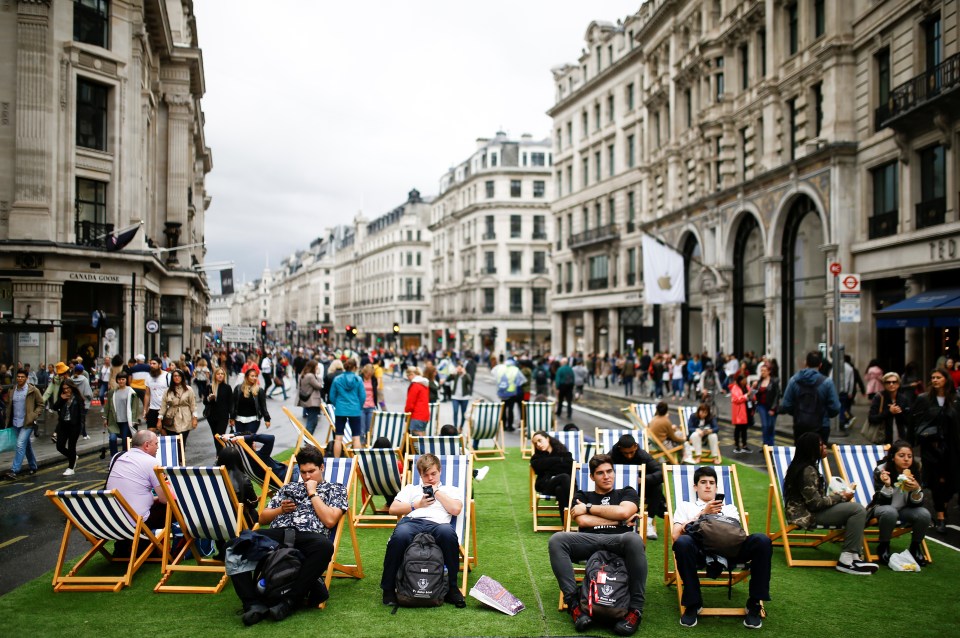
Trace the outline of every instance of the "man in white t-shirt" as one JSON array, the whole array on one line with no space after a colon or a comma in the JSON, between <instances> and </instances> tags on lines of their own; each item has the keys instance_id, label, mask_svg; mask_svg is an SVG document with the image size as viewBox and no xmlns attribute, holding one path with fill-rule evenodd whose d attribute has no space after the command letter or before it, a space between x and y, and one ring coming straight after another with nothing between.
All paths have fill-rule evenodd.
<instances>
[{"instance_id":1,"label":"man in white t-shirt","mask_svg":"<svg viewBox=\"0 0 960 638\"><path fill-rule=\"evenodd\" d=\"M396 496L389 508L390 515L402 516L387 544L381 581L384 605L396 605L396 574L402 563L404 552L417 534L423 532L433 535L442 552L449 579L449 590L444 600L460 608L465 607L465 601L458 588L459 554L459 541L454 527L450 524L453 516L459 515L463 508L463 493L457 488L440 484L441 467L439 458L432 454L424 454L418 458L416 468L421 478L421 485L408 484Z\"/></svg>"},{"instance_id":2,"label":"man in white t-shirt","mask_svg":"<svg viewBox=\"0 0 960 638\"><path fill-rule=\"evenodd\" d=\"M694 472L693 485L696 496L694 501L680 501L673 515L673 548L677 570L684 585L681 603L684 609L679 623L684 627L695 627L702 604L698 568L706 562L701 547L684 531L687 524L706 515L720 514L740 521L740 515L737 507L718 498L716 469L709 466L701 466ZM732 562L736 564L750 564L749 595L746 605L744 625L749 628L760 628L762 624L761 601L770 600L769 589L772 553L772 542L765 534L757 533L748 536L744 541L737 556Z\"/></svg>"},{"instance_id":3,"label":"man in white t-shirt","mask_svg":"<svg viewBox=\"0 0 960 638\"><path fill-rule=\"evenodd\" d=\"M267 352L262 359L260 365L261 377L264 383L264 390L269 391L272 382L273 372L273 362L271 357L271 353Z\"/></svg>"},{"instance_id":4,"label":"man in white t-shirt","mask_svg":"<svg viewBox=\"0 0 960 638\"><path fill-rule=\"evenodd\" d=\"M145 381L144 412L142 416L146 422L149 429L156 431L158 427L159 412L166 392L170 383L170 375L162 369L162 360L158 357L154 357L149 361L150 375Z\"/></svg>"}]
</instances>

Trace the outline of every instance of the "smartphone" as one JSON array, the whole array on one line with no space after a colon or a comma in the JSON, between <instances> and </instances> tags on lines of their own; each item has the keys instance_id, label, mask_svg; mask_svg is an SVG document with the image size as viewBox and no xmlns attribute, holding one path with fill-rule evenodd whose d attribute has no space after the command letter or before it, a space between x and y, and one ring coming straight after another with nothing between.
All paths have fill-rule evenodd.
<instances>
[{"instance_id":1,"label":"smartphone","mask_svg":"<svg viewBox=\"0 0 960 638\"><path fill-rule=\"evenodd\" d=\"M424 496L425 495L430 498L434 498L434 489L432 485L424 485L422 489L423 489Z\"/></svg>"},{"instance_id":2,"label":"smartphone","mask_svg":"<svg viewBox=\"0 0 960 638\"><path fill-rule=\"evenodd\" d=\"M717 493L715 497L716 502L717 501L724 502L725 500L725 494L721 493Z\"/></svg>"}]
</instances>

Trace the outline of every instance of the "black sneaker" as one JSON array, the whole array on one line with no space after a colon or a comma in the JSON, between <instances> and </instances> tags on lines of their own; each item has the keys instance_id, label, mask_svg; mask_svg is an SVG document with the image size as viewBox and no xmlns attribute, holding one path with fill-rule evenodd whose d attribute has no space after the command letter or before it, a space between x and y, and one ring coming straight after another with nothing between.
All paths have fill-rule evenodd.
<instances>
[{"instance_id":1,"label":"black sneaker","mask_svg":"<svg viewBox=\"0 0 960 638\"><path fill-rule=\"evenodd\" d=\"M576 630L579 632L584 632L592 625L592 618L584 612L578 603L575 603L569 606L570 613Z\"/></svg>"},{"instance_id":2,"label":"black sneaker","mask_svg":"<svg viewBox=\"0 0 960 638\"><path fill-rule=\"evenodd\" d=\"M382 602L384 605L395 606L397 605L397 600L395 592L391 591L383 590Z\"/></svg>"},{"instance_id":3,"label":"black sneaker","mask_svg":"<svg viewBox=\"0 0 960 638\"><path fill-rule=\"evenodd\" d=\"M746 614L743 623L744 626L751 629L758 629L762 627L762 620L763 610L760 603L749 598L746 605Z\"/></svg>"},{"instance_id":4,"label":"black sneaker","mask_svg":"<svg viewBox=\"0 0 960 638\"><path fill-rule=\"evenodd\" d=\"M641 621L642 616L640 610L636 609L631 609L625 617L614 625L614 632L621 636L630 636L635 633Z\"/></svg>"},{"instance_id":5,"label":"black sneaker","mask_svg":"<svg viewBox=\"0 0 960 638\"><path fill-rule=\"evenodd\" d=\"M458 589L452 589L444 598L444 602L452 604L457 608L465 608L466 604L465 600L463 596Z\"/></svg>"},{"instance_id":6,"label":"black sneaker","mask_svg":"<svg viewBox=\"0 0 960 638\"><path fill-rule=\"evenodd\" d=\"M752 449L747 446L745 446L740 449L741 453L752 453Z\"/></svg>"},{"instance_id":7,"label":"black sneaker","mask_svg":"<svg viewBox=\"0 0 960 638\"><path fill-rule=\"evenodd\" d=\"M691 628L696 626L698 622L698 615L702 610L702 606L696 605L698 606L689 606L685 608L680 620L680 624L685 627Z\"/></svg>"},{"instance_id":8,"label":"black sneaker","mask_svg":"<svg viewBox=\"0 0 960 638\"><path fill-rule=\"evenodd\" d=\"M291 602L285 599L268 609L269 617L275 621L279 622L287 618L294 611Z\"/></svg>"},{"instance_id":9,"label":"black sneaker","mask_svg":"<svg viewBox=\"0 0 960 638\"><path fill-rule=\"evenodd\" d=\"M242 618L244 625L251 626L258 623L268 615L269 611L267 607L260 604L255 604L243 613Z\"/></svg>"}]
</instances>

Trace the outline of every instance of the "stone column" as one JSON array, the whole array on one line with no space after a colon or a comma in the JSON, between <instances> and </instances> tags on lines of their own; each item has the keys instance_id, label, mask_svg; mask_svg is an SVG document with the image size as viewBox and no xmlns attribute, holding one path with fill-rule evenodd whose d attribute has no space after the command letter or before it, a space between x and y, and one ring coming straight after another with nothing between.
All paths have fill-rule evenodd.
<instances>
[{"instance_id":1,"label":"stone column","mask_svg":"<svg viewBox=\"0 0 960 638\"><path fill-rule=\"evenodd\" d=\"M933 360L928 364L925 357L924 338L924 328L908 327L905 331L905 363L915 362L919 367L918 372L922 375L932 367ZM905 297L907 298L924 292L926 288L922 278L917 276L904 277Z\"/></svg>"},{"instance_id":2,"label":"stone column","mask_svg":"<svg viewBox=\"0 0 960 638\"><path fill-rule=\"evenodd\" d=\"M59 320L62 316L62 293L63 283L55 281L39 281L35 279L16 280L12 280L13 310L14 317L20 319ZM19 360L31 363L35 370L40 362L55 362L61 359L60 347L61 331L60 327L55 327L53 332L41 333L39 346L22 347L19 351Z\"/></svg>"},{"instance_id":3,"label":"stone column","mask_svg":"<svg viewBox=\"0 0 960 638\"><path fill-rule=\"evenodd\" d=\"M782 333L782 263L783 259L780 255L773 257L765 257L761 259L765 270L765 285L766 291L764 313L766 330L765 335L765 353L770 355L782 363L782 340L778 338Z\"/></svg>"},{"instance_id":4,"label":"stone column","mask_svg":"<svg viewBox=\"0 0 960 638\"><path fill-rule=\"evenodd\" d=\"M608 310L609 342L610 351L619 350L623 353L624 344L622 336L620 332L620 308L611 308Z\"/></svg>"},{"instance_id":5,"label":"stone column","mask_svg":"<svg viewBox=\"0 0 960 638\"><path fill-rule=\"evenodd\" d=\"M190 137L193 118L193 103L190 95L167 93L164 97L167 107L167 209L165 222L168 248L173 248L180 245L181 232L185 229L188 216L188 196L190 165ZM167 261L169 265L177 265L180 261L179 252L170 252Z\"/></svg>"},{"instance_id":6,"label":"stone column","mask_svg":"<svg viewBox=\"0 0 960 638\"><path fill-rule=\"evenodd\" d=\"M564 327L563 314L555 311L551 316L550 331L551 329L551 354L556 354L559 352L567 353Z\"/></svg>"},{"instance_id":7,"label":"stone column","mask_svg":"<svg viewBox=\"0 0 960 638\"><path fill-rule=\"evenodd\" d=\"M51 84L54 73L50 39L50 0L20 0L17 4L16 110L14 114L16 130L15 149L15 184L14 201L10 213L8 235L9 239L54 240L54 228L51 217L52 179L51 169L54 135L51 131L54 105Z\"/></svg>"},{"instance_id":8,"label":"stone column","mask_svg":"<svg viewBox=\"0 0 960 638\"><path fill-rule=\"evenodd\" d=\"M596 331L594 312L591 308L583 311L583 348L585 356L591 352L595 351L597 346L595 341Z\"/></svg>"}]
</instances>

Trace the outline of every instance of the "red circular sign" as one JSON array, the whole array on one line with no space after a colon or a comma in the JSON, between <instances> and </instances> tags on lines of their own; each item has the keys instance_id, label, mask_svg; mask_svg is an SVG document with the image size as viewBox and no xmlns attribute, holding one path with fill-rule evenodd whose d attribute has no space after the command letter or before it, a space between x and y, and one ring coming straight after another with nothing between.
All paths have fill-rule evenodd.
<instances>
[{"instance_id":1,"label":"red circular sign","mask_svg":"<svg viewBox=\"0 0 960 638\"><path fill-rule=\"evenodd\" d=\"M851 275L847 275L842 282L845 288L852 289L856 288L859 282L857 278Z\"/></svg>"},{"instance_id":2,"label":"red circular sign","mask_svg":"<svg viewBox=\"0 0 960 638\"><path fill-rule=\"evenodd\" d=\"M840 274L842 268L840 262L834 262L830 264L829 269L832 274L836 276Z\"/></svg>"}]
</instances>

